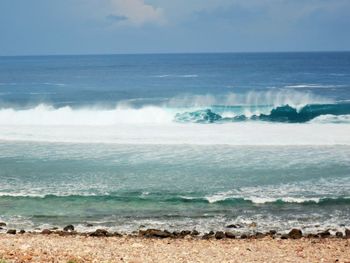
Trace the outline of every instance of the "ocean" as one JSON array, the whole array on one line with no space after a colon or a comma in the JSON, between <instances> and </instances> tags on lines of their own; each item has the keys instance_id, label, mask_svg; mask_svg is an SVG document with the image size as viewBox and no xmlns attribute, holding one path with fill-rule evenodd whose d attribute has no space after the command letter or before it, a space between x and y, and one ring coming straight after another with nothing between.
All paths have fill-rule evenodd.
<instances>
[{"instance_id":1,"label":"ocean","mask_svg":"<svg viewBox=\"0 0 350 263\"><path fill-rule=\"evenodd\" d=\"M102 228L128 233L144 228L209 231L226 229L228 225L234 224L238 233L274 230L283 232L295 227L311 233L327 229L342 230L350 224L350 52L303 52L297 53L243 53L46 56L0 57L0 221L6 222L9 228L30 230L72 224L80 231Z\"/></svg>"}]
</instances>

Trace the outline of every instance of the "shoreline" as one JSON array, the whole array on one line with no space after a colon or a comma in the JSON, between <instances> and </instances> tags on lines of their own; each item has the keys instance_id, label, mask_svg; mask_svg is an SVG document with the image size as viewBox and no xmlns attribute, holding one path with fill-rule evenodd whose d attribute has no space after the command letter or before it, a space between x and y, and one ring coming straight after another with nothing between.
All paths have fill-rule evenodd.
<instances>
[{"instance_id":1,"label":"shoreline","mask_svg":"<svg viewBox=\"0 0 350 263\"><path fill-rule=\"evenodd\" d=\"M85 225L92 228L91 231L78 231L75 226L71 224L61 228L57 227L45 228L39 228L27 231L22 229L19 230L8 226L6 222L0 222L0 235L8 234L11 235L21 235L25 234L38 235L80 236L103 237L134 237L157 238L163 238L180 239L188 237L191 237L195 239L257 239L266 237L270 237L274 239L289 239L312 238L339 238L350 239L350 228L344 226L342 232L338 229L327 229L311 233L309 232L305 233L301 228L292 228L288 231L280 232L272 229L268 231L262 232L254 230L256 223L251 223L252 231L241 231L240 226L235 224L227 225L224 230L201 232L195 229L191 230L186 229L178 231L170 231L165 229L147 228L144 226L140 226L140 228L130 233L113 231L100 227L95 227L91 224Z\"/></svg>"},{"instance_id":2,"label":"shoreline","mask_svg":"<svg viewBox=\"0 0 350 263\"><path fill-rule=\"evenodd\" d=\"M303 237L296 239L283 239L267 236L260 238L234 239L225 238L219 240L215 238L205 239L188 235L182 238L149 238L142 236L135 236L127 235L122 236L100 237L77 235L72 234L61 236L57 234L43 234L25 233L20 235L0 234L0 263L23 262L62 262L69 263L96 262L131 262L135 263L142 262L350 262L350 238L311 238Z\"/></svg>"}]
</instances>

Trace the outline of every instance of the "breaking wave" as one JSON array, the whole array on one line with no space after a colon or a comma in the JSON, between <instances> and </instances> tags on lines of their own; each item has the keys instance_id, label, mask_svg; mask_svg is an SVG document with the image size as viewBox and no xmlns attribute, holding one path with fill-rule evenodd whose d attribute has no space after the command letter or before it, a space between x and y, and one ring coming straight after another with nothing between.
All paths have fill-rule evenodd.
<instances>
[{"instance_id":1,"label":"breaking wave","mask_svg":"<svg viewBox=\"0 0 350 263\"><path fill-rule=\"evenodd\" d=\"M217 145L221 144L242 145L349 145L350 139L348 135L350 114L350 103L346 102L332 103L306 93L290 92L264 93L253 92L246 94L230 94L221 97L208 95L177 98L170 99L159 105L150 104L137 107L132 106L127 103L121 103L113 108L90 107L80 108L75 108L68 106L63 107L41 104L31 108L0 108L0 140L13 141L29 141L83 143L149 144L196 144ZM214 123L219 125L200 125ZM264 140L259 139L263 133ZM306 125L296 125L304 122ZM278 125L284 123L289 125Z\"/></svg>"},{"instance_id":2,"label":"breaking wave","mask_svg":"<svg viewBox=\"0 0 350 263\"><path fill-rule=\"evenodd\" d=\"M156 204L160 202L172 204L189 203L201 203L211 205L217 204L220 205L280 205L286 204L313 205L333 205L337 204L342 205L350 205L350 197L315 198L297 198L293 197L273 198L240 197L228 197L216 199L212 199L209 197L173 196L166 195L127 195L123 196L117 195L62 195L64 196L55 195L31 196L15 195L8 194L10 195L0 195L0 200L7 201L11 200L37 202L41 202L50 200L60 202L85 202L87 201L96 203L110 201L108 202L127 203L154 203Z\"/></svg>"},{"instance_id":3,"label":"breaking wave","mask_svg":"<svg viewBox=\"0 0 350 263\"><path fill-rule=\"evenodd\" d=\"M242 114L238 114L231 117L226 117L220 112L226 113L230 111L230 107L224 107L217 106L210 109L198 110L190 112L178 113L175 116L175 120L179 122L209 123L220 122L232 122L252 120L257 121L282 122L295 123L304 123L319 117L317 122L324 123L328 121L332 123L338 123L349 122L350 118L350 103L344 104L323 104L307 105L298 110L288 105L280 106L272 109L268 114L263 114L265 113L248 115ZM234 107L231 112L235 115ZM326 117L320 117L322 116L328 116Z\"/></svg>"}]
</instances>

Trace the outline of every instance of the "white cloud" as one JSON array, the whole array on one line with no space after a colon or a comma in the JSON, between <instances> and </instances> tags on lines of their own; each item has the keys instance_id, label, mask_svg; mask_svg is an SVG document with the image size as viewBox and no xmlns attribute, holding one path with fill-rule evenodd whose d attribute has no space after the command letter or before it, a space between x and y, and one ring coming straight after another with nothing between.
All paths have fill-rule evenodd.
<instances>
[{"instance_id":1,"label":"white cloud","mask_svg":"<svg viewBox=\"0 0 350 263\"><path fill-rule=\"evenodd\" d=\"M112 15L116 16L125 17L126 19L117 23L122 24L129 24L137 26L140 26L147 23L163 24L165 21L164 15L162 9L145 3L144 0L110 0L112 5Z\"/></svg>"}]
</instances>

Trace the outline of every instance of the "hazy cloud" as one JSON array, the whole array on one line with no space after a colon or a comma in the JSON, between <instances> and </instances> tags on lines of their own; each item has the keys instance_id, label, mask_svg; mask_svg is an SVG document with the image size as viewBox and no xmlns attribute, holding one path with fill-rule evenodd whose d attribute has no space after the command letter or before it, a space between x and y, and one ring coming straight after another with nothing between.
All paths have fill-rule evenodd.
<instances>
[{"instance_id":1,"label":"hazy cloud","mask_svg":"<svg viewBox=\"0 0 350 263\"><path fill-rule=\"evenodd\" d=\"M110 0L112 5L113 13L112 11L114 17L124 17L127 19L118 19L118 23L140 26L147 23L164 24L165 20L162 9L145 3L144 0Z\"/></svg>"},{"instance_id":2,"label":"hazy cloud","mask_svg":"<svg viewBox=\"0 0 350 263\"><path fill-rule=\"evenodd\" d=\"M30 1L16 0L0 0L0 55L21 54L47 54L124 53L193 52L260 51L294 51L349 50L350 42L349 26L350 22L350 0L344 0L49 0L34 0Z\"/></svg>"}]
</instances>

